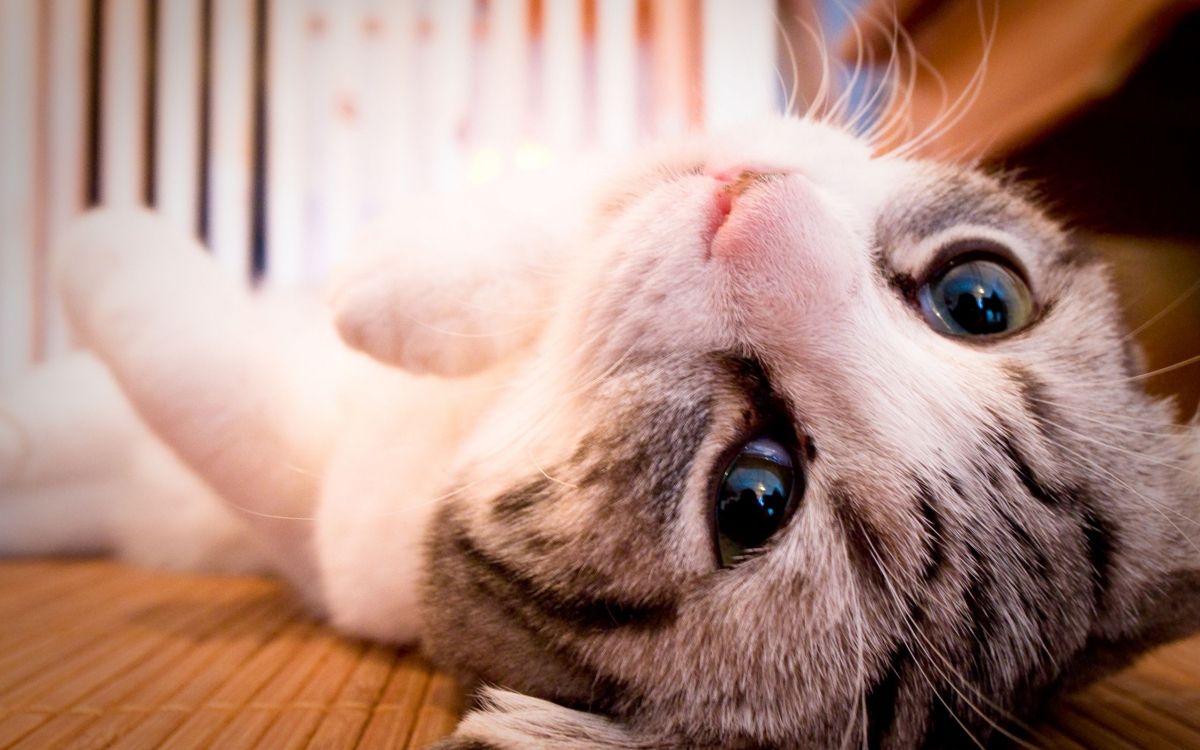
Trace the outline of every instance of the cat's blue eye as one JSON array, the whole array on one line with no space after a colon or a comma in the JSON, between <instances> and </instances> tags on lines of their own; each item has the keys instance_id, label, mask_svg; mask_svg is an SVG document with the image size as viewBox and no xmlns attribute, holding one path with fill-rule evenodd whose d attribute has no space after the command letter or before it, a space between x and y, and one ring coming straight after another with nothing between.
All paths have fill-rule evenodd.
<instances>
[{"instance_id":1,"label":"cat's blue eye","mask_svg":"<svg viewBox=\"0 0 1200 750\"><path fill-rule=\"evenodd\" d=\"M918 291L918 299L922 312L931 326L943 333L962 337L995 335L1014 331L1023 327L1032 319L1034 307L1031 292L1023 279L1012 269L998 260L978 258L953 263L926 282Z\"/></svg>"},{"instance_id":2,"label":"cat's blue eye","mask_svg":"<svg viewBox=\"0 0 1200 750\"><path fill-rule=\"evenodd\" d=\"M791 452L780 443L768 437L757 437L742 445L723 474L716 498L716 521L718 553L722 566L729 567L749 551L763 546L787 521L795 510L797 491L797 472Z\"/></svg>"}]
</instances>

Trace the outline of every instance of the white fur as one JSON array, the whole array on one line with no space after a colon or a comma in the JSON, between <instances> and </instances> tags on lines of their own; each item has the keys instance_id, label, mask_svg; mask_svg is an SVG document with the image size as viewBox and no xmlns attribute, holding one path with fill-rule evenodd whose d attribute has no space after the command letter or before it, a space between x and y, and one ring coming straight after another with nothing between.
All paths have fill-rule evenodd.
<instances>
[{"instance_id":1,"label":"white fur","mask_svg":"<svg viewBox=\"0 0 1200 750\"><path fill-rule=\"evenodd\" d=\"M0 549L9 554L111 552L138 564L179 569L266 570L268 561L246 529L223 508L218 498L144 427L126 404L105 369L91 356L79 353L45 366L7 391L0 403L4 498L0 505Z\"/></svg>"},{"instance_id":2,"label":"white fur","mask_svg":"<svg viewBox=\"0 0 1200 750\"><path fill-rule=\"evenodd\" d=\"M285 575L308 603L350 633L392 642L416 638L416 569L423 526L445 481L456 443L480 409L475 394L489 394L495 387L478 380L449 381L415 377L352 353L337 341L328 314L311 300L270 293L251 297L222 276L203 251L150 214L102 212L79 222L62 250L58 265L68 313L84 343L103 359L106 369L89 356L38 371L6 393L2 435L4 499L0 504L0 553L112 551L142 562L176 567L262 567L257 545L265 545L273 568Z\"/></svg>"},{"instance_id":3,"label":"white fur","mask_svg":"<svg viewBox=\"0 0 1200 750\"><path fill-rule=\"evenodd\" d=\"M558 750L594 750L598 748L634 748L655 746L632 735L618 724L593 714L565 710L552 703L507 691L489 689L482 692L484 710L471 713L461 724L455 734L455 739L465 742L477 740L500 750L521 750L534 747L552 747Z\"/></svg>"}]
</instances>

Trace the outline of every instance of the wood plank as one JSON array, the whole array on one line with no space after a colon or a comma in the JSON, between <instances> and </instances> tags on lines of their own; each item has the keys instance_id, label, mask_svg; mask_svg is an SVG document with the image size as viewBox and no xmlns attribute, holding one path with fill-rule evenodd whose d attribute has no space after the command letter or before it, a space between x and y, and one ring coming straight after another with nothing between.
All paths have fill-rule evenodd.
<instances>
[{"instance_id":1,"label":"wood plank","mask_svg":"<svg viewBox=\"0 0 1200 750\"><path fill-rule=\"evenodd\" d=\"M243 695L247 701L227 704L223 707L228 715L228 723L218 724L219 732L212 735L212 721L188 721L163 747L180 748L196 748L214 746L225 748L258 747L260 737L269 730L282 706L290 705L322 663L337 646L337 640L331 633L314 628L302 641L295 643L295 647L279 655L286 660L267 666L276 674L273 679L261 685L252 695Z\"/></svg>"},{"instance_id":2,"label":"wood plank","mask_svg":"<svg viewBox=\"0 0 1200 750\"><path fill-rule=\"evenodd\" d=\"M204 669L182 684L156 711L148 714L111 746L115 748L161 747L173 736L204 738L220 730L229 719L248 702L261 687L289 666L293 657L307 644L315 629L313 623L298 616L294 604L279 601L281 618L248 628L225 644L204 655Z\"/></svg>"},{"instance_id":3,"label":"wood plank","mask_svg":"<svg viewBox=\"0 0 1200 750\"><path fill-rule=\"evenodd\" d=\"M274 599L250 596L237 611L237 619L211 637L194 646L167 671L153 680L140 683L119 700L107 701L104 694L91 696L81 710L99 712L95 721L86 726L71 744L77 747L105 747L120 737L133 732L136 726L148 716L163 713L180 724L208 698L202 691L207 687L210 692L215 689L223 661L228 666L227 675L245 666L247 660L294 615L294 611ZM184 694L190 689L191 695Z\"/></svg>"},{"instance_id":4,"label":"wood plank","mask_svg":"<svg viewBox=\"0 0 1200 750\"><path fill-rule=\"evenodd\" d=\"M427 693L414 721L412 732L407 747L413 750L419 750L452 732L463 710L464 700L461 690L454 680L445 674L434 673L430 681Z\"/></svg>"},{"instance_id":5,"label":"wood plank","mask_svg":"<svg viewBox=\"0 0 1200 750\"><path fill-rule=\"evenodd\" d=\"M25 626L40 616L40 627L52 636L65 632L54 662L44 663L27 680L13 677L22 659L0 662L0 682L11 688L0 694L0 747L35 748L253 747L364 748L423 747L453 730L464 704L460 688L416 653L346 640L304 616L279 583L249 577L185 576L143 571L104 561L0 563L0 594L30 601ZM1200 747L1200 684L1192 673L1200 637L1170 645L1110 678L1064 699L1033 733L1033 745L1050 749ZM9 622L0 617L0 639L11 638ZM42 588L59 596L39 599L33 593Z\"/></svg>"},{"instance_id":6,"label":"wood plank","mask_svg":"<svg viewBox=\"0 0 1200 750\"><path fill-rule=\"evenodd\" d=\"M318 669L289 704L277 710L274 721L268 731L256 742L259 746L289 750L306 747L324 716L335 700L361 658L364 648L363 644L338 640Z\"/></svg>"},{"instance_id":7,"label":"wood plank","mask_svg":"<svg viewBox=\"0 0 1200 750\"><path fill-rule=\"evenodd\" d=\"M377 702L372 706L370 718L361 738L360 745L364 747L391 748L407 747L417 715L428 691L431 671L428 664L415 653L410 652L401 656L395 664L387 685Z\"/></svg>"},{"instance_id":8,"label":"wood plank","mask_svg":"<svg viewBox=\"0 0 1200 750\"><path fill-rule=\"evenodd\" d=\"M378 644L367 649L339 693L336 699L328 708L307 746L312 750L332 750L355 746L366 727L371 715L371 710L386 686L396 660L395 650Z\"/></svg>"}]
</instances>

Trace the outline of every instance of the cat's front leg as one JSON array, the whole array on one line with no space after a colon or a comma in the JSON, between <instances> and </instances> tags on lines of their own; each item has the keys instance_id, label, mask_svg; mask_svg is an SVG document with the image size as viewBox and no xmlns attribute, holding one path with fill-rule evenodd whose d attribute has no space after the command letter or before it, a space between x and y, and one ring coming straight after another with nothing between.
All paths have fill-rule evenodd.
<instances>
[{"instance_id":1,"label":"cat's front leg","mask_svg":"<svg viewBox=\"0 0 1200 750\"><path fill-rule=\"evenodd\" d=\"M328 441L337 427L337 415L324 386L339 361L336 341L324 344L302 327L278 325L263 302L221 271L203 247L160 217L142 210L101 210L75 221L57 251L56 274L67 317L82 344L100 359L139 421L249 525L272 554L276 564L315 609L321 609L311 542L311 525L291 520L310 517Z\"/></svg>"},{"instance_id":2,"label":"cat's front leg","mask_svg":"<svg viewBox=\"0 0 1200 750\"><path fill-rule=\"evenodd\" d=\"M407 644L417 640L419 629L419 594L424 537L441 503L461 490L461 478L451 466L459 444L497 391L492 374L460 379L418 378L394 369L370 365L343 398L352 415L340 435L337 449L327 467L314 523L314 540L329 619L341 632L378 641Z\"/></svg>"},{"instance_id":3,"label":"cat's front leg","mask_svg":"<svg viewBox=\"0 0 1200 750\"><path fill-rule=\"evenodd\" d=\"M111 521L130 497L156 488L138 486L130 469L136 446L149 438L100 362L91 355L76 353L34 369L9 384L0 393L0 557L59 554L80 554L116 551Z\"/></svg>"},{"instance_id":4,"label":"cat's front leg","mask_svg":"<svg viewBox=\"0 0 1200 750\"><path fill-rule=\"evenodd\" d=\"M143 425L100 360L85 352L76 352L34 369L0 391L0 557L106 553L152 567L197 570L256 571L268 568L266 559L242 524L223 508L218 497Z\"/></svg>"},{"instance_id":5,"label":"cat's front leg","mask_svg":"<svg viewBox=\"0 0 1200 750\"><path fill-rule=\"evenodd\" d=\"M543 748L547 750L674 750L686 747L699 749L705 746L664 737L645 735L603 716L565 708L551 702L504 690L486 689L482 693L481 707L468 713L460 723L452 736L433 746L433 750L524 750L528 748Z\"/></svg>"}]
</instances>

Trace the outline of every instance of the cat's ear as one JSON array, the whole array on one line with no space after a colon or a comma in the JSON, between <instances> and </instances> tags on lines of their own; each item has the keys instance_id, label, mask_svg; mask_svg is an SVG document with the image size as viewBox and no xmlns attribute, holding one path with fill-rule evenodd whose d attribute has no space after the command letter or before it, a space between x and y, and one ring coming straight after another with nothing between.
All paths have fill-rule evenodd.
<instances>
[{"instance_id":1,"label":"cat's ear","mask_svg":"<svg viewBox=\"0 0 1200 750\"><path fill-rule=\"evenodd\" d=\"M330 297L337 329L347 344L381 361L417 373L457 376L477 372L535 341L552 309L569 251L579 243L590 207L592 183L587 170L579 174L524 177L483 189L415 199L393 210L363 234L334 278Z\"/></svg>"},{"instance_id":2,"label":"cat's ear","mask_svg":"<svg viewBox=\"0 0 1200 750\"><path fill-rule=\"evenodd\" d=\"M433 746L432 750L523 750L527 748L543 748L547 750L608 750L646 748L666 750L682 747L661 738L644 737L608 718L565 708L556 704L505 690L485 689L482 694L481 707L467 714L451 737Z\"/></svg>"}]
</instances>

